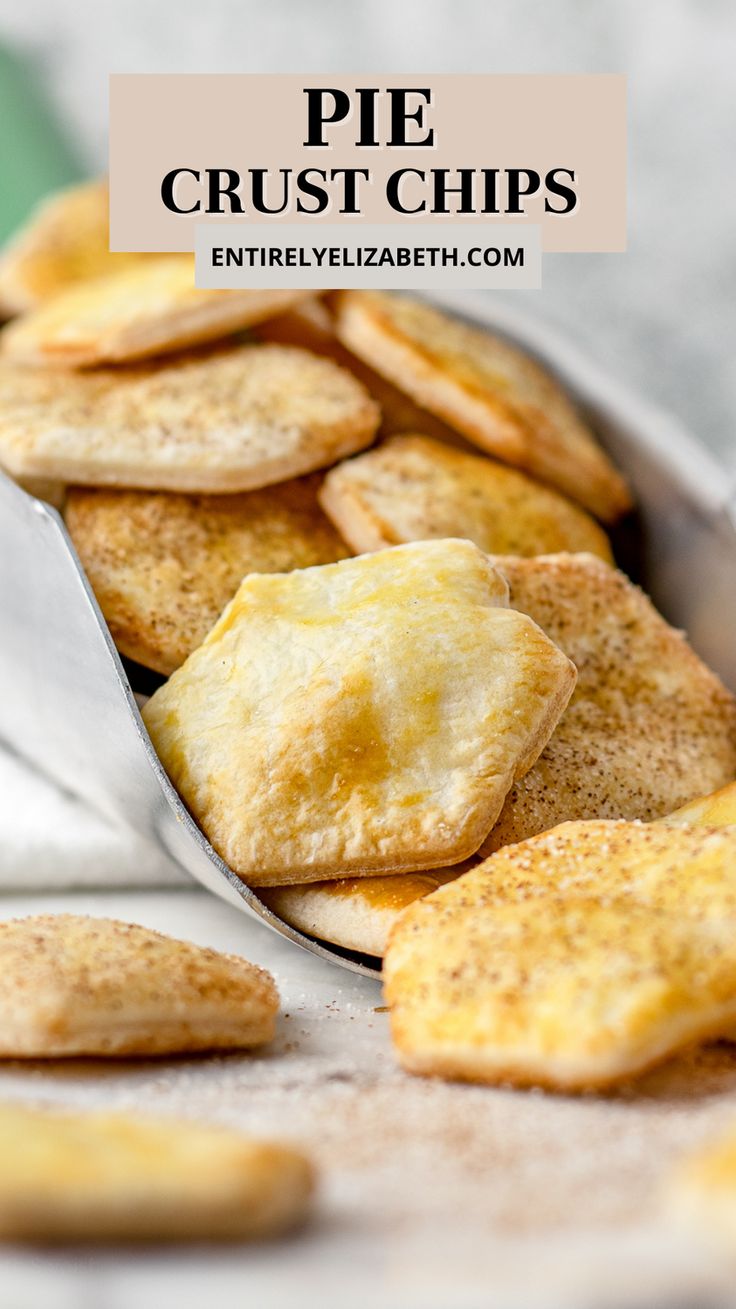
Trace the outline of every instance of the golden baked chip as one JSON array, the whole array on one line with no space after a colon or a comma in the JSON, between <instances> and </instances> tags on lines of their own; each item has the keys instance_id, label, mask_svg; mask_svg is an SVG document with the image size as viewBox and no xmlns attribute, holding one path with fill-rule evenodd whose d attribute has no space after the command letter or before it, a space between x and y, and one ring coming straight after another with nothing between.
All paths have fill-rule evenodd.
<instances>
[{"instance_id":1,"label":"golden baked chip","mask_svg":"<svg viewBox=\"0 0 736 1309\"><path fill-rule=\"evenodd\" d=\"M378 409L360 384L349 374L327 360L297 349L262 345L241 345L214 352L186 355L161 365L60 376L52 371L24 369L0 360L0 463L15 477L33 476L83 484L188 492L232 493L277 483L327 465L370 444L378 423Z\"/></svg>"},{"instance_id":2,"label":"golden baked chip","mask_svg":"<svg viewBox=\"0 0 736 1309\"><path fill-rule=\"evenodd\" d=\"M383 955L389 931L408 905L461 875L475 861L469 861L451 868L413 873L347 878L301 885L265 888L259 889L259 898L281 919L302 932L345 949L379 957Z\"/></svg>"},{"instance_id":3,"label":"golden baked chip","mask_svg":"<svg viewBox=\"0 0 736 1309\"><path fill-rule=\"evenodd\" d=\"M70 489L66 510L67 527L118 649L125 655L168 676L200 644L248 572L282 572L343 559L350 553L316 502L320 476L314 475L251 492L224 496L190 496L150 492Z\"/></svg>"},{"instance_id":4,"label":"golden baked chip","mask_svg":"<svg viewBox=\"0 0 736 1309\"><path fill-rule=\"evenodd\" d=\"M677 1166L669 1180L668 1206L680 1221L685 1220L700 1230L706 1239L727 1245L728 1251L732 1256L736 1239L736 1130L732 1125L725 1133L691 1153Z\"/></svg>"},{"instance_id":5,"label":"golden baked chip","mask_svg":"<svg viewBox=\"0 0 736 1309\"><path fill-rule=\"evenodd\" d=\"M255 1140L225 1128L181 1120L117 1114L49 1111L7 1104L0 1109L0 1240L40 1243L145 1242L189 1240L220 1241L270 1237L291 1228L305 1217L315 1180L312 1166L300 1151L279 1143Z\"/></svg>"},{"instance_id":6,"label":"golden baked chip","mask_svg":"<svg viewBox=\"0 0 736 1309\"><path fill-rule=\"evenodd\" d=\"M395 437L360 457L339 464L327 474L320 496L322 505L349 544L359 553L414 540L460 536L470 540L491 554L529 556L567 551L588 551L613 563L609 541L596 521L562 495L493 460L455 450L424 436L408 434Z\"/></svg>"},{"instance_id":7,"label":"golden baked chip","mask_svg":"<svg viewBox=\"0 0 736 1309\"><path fill-rule=\"evenodd\" d=\"M455 880L479 862L474 859L447 869L383 877L348 878L309 885L263 889L258 895L280 918L303 932L347 949L379 957L383 956L390 931L406 907L448 882ZM667 825L717 827L736 823L736 782L714 794L687 805L657 821Z\"/></svg>"},{"instance_id":8,"label":"golden baked chip","mask_svg":"<svg viewBox=\"0 0 736 1309\"><path fill-rule=\"evenodd\" d=\"M280 1001L271 975L243 959L167 937L135 924L63 914L39 916L0 922L0 1057L37 1058L88 1055L156 1055L175 1052L248 1047L271 1040Z\"/></svg>"},{"instance_id":9,"label":"golden baked chip","mask_svg":"<svg viewBox=\"0 0 736 1309\"><path fill-rule=\"evenodd\" d=\"M488 452L558 488L605 521L613 521L632 507L626 482L597 443L558 384L541 366L509 342L447 315L420 300L377 292L349 291L337 297L337 332L344 344L423 405Z\"/></svg>"},{"instance_id":10,"label":"golden baked chip","mask_svg":"<svg viewBox=\"0 0 736 1309\"><path fill-rule=\"evenodd\" d=\"M26 223L5 247L0 258L0 310L10 314L23 313L35 308L74 283L126 269L162 257L140 253L111 253L109 249L109 201L107 180L99 179L65 189L46 198L33 210Z\"/></svg>"},{"instance_id":11,"label":"golden baked chip","mask_svg":"<svg viewBox=\"0 0 736 1309\"><path fill-rule=\"evenodd\" d=\"M694 800L659 820L668 825L689 825L713 827L728 825L736 825L736 782L732 782L715 792Z\"/></svg>"},{"instance_id":12,"label":"golden baked chip","mask_svg":"<svg viewBox=\"0 0 736 1309\"><path fill-rule=\"evenodd\" d=\"M364 385L379 405L381 412L380 435L385 437L404 432L419 432L449 444L467 449L474 449L460 434L435 415L417 405L407 394L349 350L338 339L333 318L323 300L311 297L298 303L287 312L258 325L255 331L260 340L302 347L327 356L353 373Z\"/></svg>"},{"instance_id":13,"label":"golden baked chip","mask_svg":"<svg viewBox=\"0 0 736 1309\"><path fill-rule=\"evenodd\" d=\"M4 329L0 342L5 355L22 363L77 368L141 359L218 339L280 312L308 292L281 290L204 290L194 286L194 260L192 255L165 255L129 266L120 271L72 285Z\"/></svg>"},{"instance_id":14,"label":"golden baked chip","mask_svg":"<svg viewBox=\"0 0 736 1309\"><path fill-rule=\"evenodd\" d=\"M729 1035L736 1025L736 828L714 830L625 823L571 823L502 851L406 910L391 933L384 962L384 976L395 1044L402 1064L411 1071L478 1081L544 1085L566 1090L608 1085L637 1074L694 1041Z\"/></svg>"},{"instance_id":15,"label":"golden baked chip","mask_svg":"<svg viewBox=\"0 0 736 1309\"><path fill-rule=\"evenodd\" d=\"M561 555L526 560L506 558L494 561L510 582L512 606L530 615L578 667L578 683L569 707L535 768L513 786L500 817L483 848L483 854L573 819L658 819L684 803L730 781L736 773L736 701L673 628L656 612L648 598L621 573L589 555Z\"/></svg>"},{"instance_id":16,"label":"golden baked chip","mask_svg":"<svg viewBox=\"0 0 736 1309\"><path fill-rule=\"evenodd\" d=\"M207 837L228 865L252 885L274 885L361 874L422 870L465 859L475 851L496 817L514 777L529 768L551 734L575 682L574 667L529 619L506 609L506 585L482 553L468 541L417 543L295 573L248 576L203 644L144 707L144 719L163 764Z\"/></svg>"}]
</instances>

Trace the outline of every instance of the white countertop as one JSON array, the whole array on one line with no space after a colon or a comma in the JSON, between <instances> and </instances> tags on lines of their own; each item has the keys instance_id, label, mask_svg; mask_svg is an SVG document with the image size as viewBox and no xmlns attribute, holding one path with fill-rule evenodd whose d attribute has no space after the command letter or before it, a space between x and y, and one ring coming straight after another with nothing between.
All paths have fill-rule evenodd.
<instances>
[{"instance_id":1,"label":"white countertop","mask_svg":"<svg viewBox=\"0 0 736 1309\"><path fill-rule=\"evenodd\" d=\"M736 1269L665 1215L660 1196L668 1170L682 1152L736 1119L736 1047L714 1046L671 1064L615 1097L576 1098L447 1084L404 1076L393 1061L379 985L322 962L201 890L86 892L1 898L0 916L60 911L116 916L244 955L274 971L284 1009L275 1045L263 1053L135 1062L80 1061L0 1065L0 1096L44 1103L119 1108L198 1117L297 1140L315 1157L323 1177L316 1211L309 1226L293 1238L253 1247L151 1249L147 1251L3 1252L0 1256L0 1305L7 1308L130 1309L246 1304L253 1309L338 1309L521 1309L673 1304L736 1303Z\"/></svg>"}]
</instances>

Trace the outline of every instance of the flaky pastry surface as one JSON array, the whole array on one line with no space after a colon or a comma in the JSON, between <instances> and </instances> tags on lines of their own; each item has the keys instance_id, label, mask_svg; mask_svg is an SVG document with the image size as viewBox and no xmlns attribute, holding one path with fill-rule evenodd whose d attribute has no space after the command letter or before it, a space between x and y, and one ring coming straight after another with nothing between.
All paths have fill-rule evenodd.
<instances>
[{"instance_id":1,"label":"flaky pastry surface","mask_svg":"<svg viewBox=\"0 0 736 1309\"><path fill-rule=\"evenodd\" d=\"M506 585L487 557L468 541L421 542L295 573L248 576L204 643L148 702L143 717L165 768L218 853L252 885L274 885L361 874L422 870L465 859L475 851L496 817L513 778L529 768L548 739L572 690L576 673L569 661L527 617L506 609Z\"/></svg>"},{"instance_id":2,"label":"flaky pastry surface","mask_svg":"<svg viewBox=\"0 0 736 1309\"><path fill-rule=\"evenodd\" d=\"M271 975L244 959L170 938L137 925L111 920L59 914L0 922L0 1057L45 1058L84 1055L147 1055L224 1048L243 1048L271 1040L280 1001Z\"/></svg>"},{"instance_id":3,"label":"flaky pastry surface","mask_svg":"<svg viewBox=\"0 0 736 1309\"><path fill-rule=\"evenodd\" d=\"M344 462L329 471L320 494L321 504L355 551L370 551L413 540L465 536L490 554L529 556L567 551L587 551L613 563L610 545L604 532L586 512L560 494L517 471L494 460L456 450L423 435L398 435L364 454Z\"/></svg>"},{"instance_id":4,"label":"flaky pastry surface","mask_svg":"<svg viewBox=\"0 0 736 1309\"><path fill-rule=\"evenodd\" d=\"M75 368L122 363L186 348L221 338L281 312L307 293L283 290L207 290L195 288L193 255L166 255L133 263L114 273L74 282L5 328L0 336L0 349L5 356L30 365Z\"/></svg>"},{"instance_id":5,"label":"flaky pastry surface","mask_svg":"<svg viewBox=\"0 0 736 1309\"><path fill-rule=\"evenodd\" d=\"M392 1031L400 1061L412 1071L478 1081L540 1084L570 1091L609 1085L635 1075L694 1041L731 1035L736 1019L736 827L717 830L625 823L581 822L566 824L523 843L503 849L465 875L407 908L390 935L384 963L385 990L392 1013Z\"/></svg>"},{"instance_id":6,"label":"flaky pastry surface","mask_svg":"<svg viewBox=\"0 0 736 1309\"><path fill-rule=\"evenodd\" d=\"M592 557L578 554L534 559L496 559L497 565L510 582L511 605L530 615L578 667L578 682L569 706L535 768L512 788L500 817L482 850L486 853L573 819L658 819L684 803L726 784L736 775L736 700L689 646L684 636L666 623L645 594L617 570Z\"/></svg>"},{"instance_id":7,"label":"flaky pastry surface","mask_svg":"<svg viewBox=\"0 0 736 1309\"><path fill-rule=\"evenodd\" d=\"M334 561L349 555L349 550L317 503L317 490L322 478L313 475L250 492L224 496L189 496L166 493L71 488L64 513L67 527L117 646L123 654L167 676L202 642L247 573L281 572Z\"/></svg>"},{"instance_id":8,"label":"flaky pastry surface","mask_svg":"<svg viewBox=\"0 0 736 1309\"><path fill-rule=\"evenodd\" d=\"M331 362L298 349L278 346L240 345L125 370L107 369L61 377L56 371L24 368L0 358L0 463L15 477L35 476L85 485L173 491L229 494L277 483L327 465L370 444L378 423L378 409L357 380Z\"/></svg>"},{"instance_id":9,"label":"flaky pastry surface","mask_svg":"<svg viewBox=\"0 0 736 1309\"><path fill-rule=\"evenodd\" d=\"M614 521L632 506L626 484L555 380L529 356L510 343L478 327L468 325L417 299L379 292L347 291L336 297L338 336L351 350L411 396L414 401L433 412L481 448L564 492L605 521Z\"/></svg>"}]
</instances>

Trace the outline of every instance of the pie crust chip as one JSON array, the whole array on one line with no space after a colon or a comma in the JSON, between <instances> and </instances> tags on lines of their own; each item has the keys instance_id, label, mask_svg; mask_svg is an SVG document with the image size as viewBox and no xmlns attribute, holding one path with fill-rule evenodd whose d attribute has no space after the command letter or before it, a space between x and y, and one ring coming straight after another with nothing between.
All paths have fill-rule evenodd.
<instances>
[{"instance_id":1,"label":"pie crust chip","mask_svg":"<svg viewBox=\"0 0 736 1309\"><path fill-rule=\"evenodd\" d=\"M138 262L113 273L72 284L4 329L0 342L5 355L26 364L84 368L103 364L120 363L178 350L226 336L281 312L308 292L283 290L206 290L195 287L193 255L167 255Z\"/></svg>"},{"instance_id":2,"label":"pie crust chip","mask_svg":"<svg viewBox=\"0 0 736 1309\"><path fill-rule=\"evenodd\" d=\"M34 209L26 223L4 248L0 257L0 310L9 314L24 313L37 307L74 283L127 269L162 257L140 253L111 253L109 249L109 200L107 180L99 179L62 190L45 199Z\"/></svg>"},{"instance_id":3,"label":"pie crust chip","mask_svg":"<svg viewBox=\"0 0 736 1309\"><path fill-rule=\"evenodd\" d=\"M736 776L736 701L688 645L682 634L669 626L641 591L620 572L593 557L580 554L494 561L510 582L510 605L530 615L578 667L578 681L571 703L535 768L513 786L499 820L482 848L485 854L571 819L658 819L693 799L728 783Z\"/></svg>"},{"instance_id":4,"label":"pie crust chip","mask_svg":"<svg viewBox=\"0 0 736 1309\"><path fill-rule=\"evenodd\" d=\"M304 933L347 949L378 957L383 957L389 932L407 907L448 882L453 881L478 864L478 858L449 868L385 877L348 878L302 886L268 888L260 891L260 897L280 918ZM714 828L736 824L736 782L713 794L695 801L656 821L669 826L698 826Z\"/></svg>"},{"instance_id":5,"label":"pie crust chip","mask_svg":"<svg viewBox=\"0 0 736 1309\"><path fill-rule=\"evenodd\" d=\"M313 1167L301 1152L283 1144L255 1140L231 1130L180 1120L141 1118L127 1114L60 1112L6 1104L0 1108L0 1240L36 1243L153 1242L187 1240L228 1241L276 1236L304 1219L314 1187Z\"/></svg>"},{"instance_id":6,"label":"pie crust chip","mask_svg":"<svg viewBox=\"0 0 736 1309\"><path fill-rule=\"evenodd\" d=\"M199 354L189 354L152 366L63 375L48 370L26 369L0 358L0 463L13 477L38 477L86 485L201 493L234 493L280 482L331 464L371 443L379 420L378 408L355 378L329 361L295 348L260 345L241 345Z\"/></svg>"},{"instance_id":7,"label":"pie crust chip","mask_svg":"<svg viewBox=\"0 0 736 1309\"><path fill-rule=\"evenodd\" d=\"M224 496L191 496L161 493L73 488L67 495L66 524L118 649L127 656L165 675L172 673L202 641L248 572L279 572L335 561L351 553L317 503L318 474L255 491Z\"/></svg>"},{"instance_id":8,"label":"pie crust chip","mask_svg":"<svg viewBox=\"0 0 736 1309\"><path fill-rule=\"evenodd\" d=\"M338 334L344 344L367 363L479 447L557 488L605 521L614 521L632 507L626 482L597 443L557 382L536 361L503 339L447 315L423 301L378 292L347 291L336 297Z\"/></svg>"},{"instance_id":9,"label":"pie crust chip","mask_svg":"<svg viewBox=\"0 0 736 1309\"><path fill-rule=\"evenodd\" d=\"M407 906L458 876L476 862L472 860L452 868L412 873L346 878L303 885L262 888L258 896L280 919L306 934L348 950L379 958L383 956L390 929Z\"/></svg>"},{"instance_id":10,"label":"pie crust chip","mask_svg":"<svg viewBox=\"0 0 736 1309\"><path fill-rule=\"evenodd\" d=\"M272 1039L280 1001L271 975L242 958L167 937L135 924L63 914L38 916L0 923L0 1058L53 1058L71 1056L159 1055L168 1053L257 1046Z\"/></svg>"},{"instance_id":11,"label":"pie crust chip","mask_svg":"<svg viewBox=\"0 0 736 1309\"><path fill-rule=\"evenodd\" d=\"M483 553L466 540L417 543L291 574L249 575L205 641L146 705L143 717L164 766L216 851L250 885L277 885L364 874L425 870L465 859L476 850L496 818L512 781L532 765L554 728L576 681L573 665L529 619L506 608L507 586Z\"/></svg>"},{"instance_id":12,"label":"pie crust chip","mask_svg":"<svg viewBox=\"0 0 736 1309\"><path fill-rule=\"evenodd\" d=\"M414 1072L489 1083L538 1084L569 1091L610 1085L633 1076L693 1042L732 1035L736 1021L736 829L679 828L633 823L590 822L569 824L499 852L458 879L407 908L390 935L384 963L384 977L395 1045L402 1065Z\"/></svg>"},{"instance_id":13,"label":"pie crust chip","mask_svg":"<svg viewBox=\"0 0 736 1309\"><path fill-rule=\"evenodd\" d=\"M349 544L359 553L415 540L464 536L490 554L528 556L569 551L587 551L613 563L609 540L595 521L583 510L557 492L496 461L455 450L422 435L408 434L394 437L378 447L331 469L326 478L320 496L322 505Z\"/></svg>"}]
</instances>

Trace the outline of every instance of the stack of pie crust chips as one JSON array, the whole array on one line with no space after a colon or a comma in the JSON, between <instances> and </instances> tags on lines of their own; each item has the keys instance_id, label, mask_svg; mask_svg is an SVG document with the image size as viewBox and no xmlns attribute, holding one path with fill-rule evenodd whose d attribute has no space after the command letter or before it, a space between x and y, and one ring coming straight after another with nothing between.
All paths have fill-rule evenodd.
<instances>
[{"instance_id":1,"label":"stack of pie crust chips","mask_svg":"<svg viewBox=\"0 0 736 1309\"><path fill-rule=\"evenodd\" d=\"M163 765L212 847L277 916L313 937L382 961L396 1055L407 1070L423 1075L574 1090L612 1086L695 1041L734 1035L736 1011L736 700L615 563L608 531L633 509L629 487L556 379L513 343L403 294L196 290L191 256L114 256L107 251L107 191L100 182L52 198L8 247L0 265L0 302L9 321L0 334L0 466L26 488L62 506L67 528L121 655L148 670L155 689L142 715ZM91 1221L97 1184L107 1198L94 1230L156 1231L151 1215L127 1213L121 1196L157 1131L165 1164L148 1179L160 1232L189 1231L203 1208L228 1236L278 1230L301 1216L311 1186L309 1164L290 1147L229 1142L226 1133L102 1119L31 1119L33 1110L9 1110L0 1123L10 1161L0 1185L0 1231L26 1235L28 1213L41 1213L44 1236L67 1235ZM269 1038L277 1000L271 981L247 964L156 937L152 952L170 951L167 968L204 968L207 985L169 987L177 1009L162 1014L140 994L132 1027L108 1018L116 981L143 956L143 929L63 918L4 927L0 1050L17 1058L252 1045ZM65 1150L109 1161L106 1177L37 1199L49 1173L65 1176ZM54 951L72 976L92 951L84 1005L43 991ZM21 1143L26 1129L43 1139L38 1176L25 1177ZM201 1150L212 1162L212 1175L193 1170L209 1201L180 1182ZM16 990L21 965L42 979ZM111 933L112 955L94 934Z\"/></svg>"}]
</instances>

